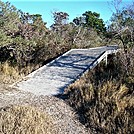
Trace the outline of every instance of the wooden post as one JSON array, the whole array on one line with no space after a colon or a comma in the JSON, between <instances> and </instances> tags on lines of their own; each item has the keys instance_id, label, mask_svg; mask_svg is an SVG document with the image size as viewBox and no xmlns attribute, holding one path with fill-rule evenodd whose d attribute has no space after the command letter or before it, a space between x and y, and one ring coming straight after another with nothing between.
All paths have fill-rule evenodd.
<instances>
[{"instance_id":1,"label":"wooden post","mask_svg":"<svg viewBox=\"0 0 134 134\"><path fill-rule=\"evenodd\" d=\"M107 57L108 55L106 50L106 54L105 61L107 67Z\"/></svg>"}]
</instances>

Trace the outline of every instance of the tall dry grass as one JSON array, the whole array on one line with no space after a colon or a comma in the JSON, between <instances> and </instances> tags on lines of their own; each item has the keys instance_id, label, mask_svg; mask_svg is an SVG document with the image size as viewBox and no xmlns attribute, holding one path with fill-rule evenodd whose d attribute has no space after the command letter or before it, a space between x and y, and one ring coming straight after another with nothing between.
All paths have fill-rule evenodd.
<instances>
[{"instance_id":1,"label":"tall dry grass","mask_svg":"<svg viewBox=\"0 0 134 134\"><path fill-rule=\"evenodd\" d=\"M27 106L7 106L9 107L0 108L0 134L50 134L54 133L52 131L53 125L52 118L48 115L47 114L40 111L33 107Z\"/></svg>"},{"instance_id":2,"label":"tall dry grass","mask_svg":"<svg viewBox=\"0 0 134 134\"><path fill-rule=\"evenodd\" d=\"M0 64L0 82L3 83L8 84L14 82L14 81L19 79L21 76L19 73L19 71L17 67L14 67L10 66L8 62L3 63L5 64Z\"/></svg>"},{"instance_id":3,"label":"tall dry grass","mask_svg":"<svg viewBox=\"0 0 134 134\"><path fill-rule=\"evenodd\" d=\"M123 78L121 70L117 62L117 64L111 62L110 61L111 65L110 64L106 67L103 63L83 76L66 90L64 96L66 102L75 109L79 116L79 118L80 122L91 129L93 133L98 133L102 134L106 133L110 134L112 133L125 134L129 134L134 133L134 92L133 88L132 83L134 83L133 79L129 79L130 76ZM134 77L132 73L131 78Z\"/></svg>"},{"instance_id":4,"label":"tall dry grass","mask_svg":"<svg viewBox=\"0 0 134 134\"><path fill-rule=\"evenodd\" d=\"M17 66L12 66L10 63L6 62L2 64L0 64L0 83L3 84L7 84L5 85L11 84L17 81L22 79L22 78L30 73L35 70L39 68L39 65L29 65L23 68L19 69L19 67Z\"/></svg>"}]
</instances>

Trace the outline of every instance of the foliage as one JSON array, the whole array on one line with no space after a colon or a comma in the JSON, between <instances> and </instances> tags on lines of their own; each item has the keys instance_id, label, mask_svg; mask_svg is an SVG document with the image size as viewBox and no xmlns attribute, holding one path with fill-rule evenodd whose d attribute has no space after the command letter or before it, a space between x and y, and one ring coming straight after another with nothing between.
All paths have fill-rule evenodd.
<instances>
[{"instance_id":1,"label":"foliage","mask_svg":"<svg viewBox=\"0 0 134 134\"><path fill-rule=\"evenodd\" d=\"M7 61L13 66L17 66L20 70L25 67L31 65L35 65L35 67L38 63L39 65L40 66L45 63L51 59L60 55L72 48L86 48L100 45L103 42L101 38L96 32L94 29L90 29L90 32L87 27L77 26L73 24L75 23L68 23L68 21L69 15L65 12L53 12L53 16L54 22L51 27L51 29L46 28L46 24L43 20L41 15L39 14L34 14L24 13L23 11L19 10L18 10L8 2L6 3L0 1L0 42L0 57L1 55L0 62L2 62L3 63Z\"/></svg>"},{"instance_id":2,"label":"foliage","mask_svg":"<svg viewBox=\"0 0 134 134\"><path fill-rule=\"evenodd\" d=\"M105 24L104 23L102 19L100 19L100 14L96 13L97 12L85 11L87 12L83 13L81 17L77 17L72 21L77 25L81 25L90 29L91 28L95 29L98 33L102 32L102 33L106 32Z\"/></svg>"},{"instance_id":3,"label":"foliage","mask_svg":"<svg viewBox=\"0 0 134 134\"><path fill-rule=\"evenodd\" d=\"M66 24L69 16L66 12L53 12L53 15L54 23L51 27L52 29L53 27L53 29L62 25Z\"/></svg>"},{"instance_id":4,"label":"foliage","mask_svg":"<svg viewBox=\"0 0 134 134\"><path fill-rule=\"evenodd\" d=\"M132 5L125 7L121 10L117 10L117 12L113 14L113 16L111 18L111 23L108 28L108 35L112 38L114 38L121 41L122 45L124 48L124 50L131 47L131 48L134 47L134 8L133 10L134 2Z\"/></svg>"}]
</instances>

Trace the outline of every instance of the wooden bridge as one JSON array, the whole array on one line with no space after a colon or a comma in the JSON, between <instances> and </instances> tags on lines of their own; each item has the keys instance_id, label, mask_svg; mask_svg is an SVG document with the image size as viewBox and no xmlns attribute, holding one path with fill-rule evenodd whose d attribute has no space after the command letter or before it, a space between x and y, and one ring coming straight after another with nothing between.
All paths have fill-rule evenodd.
<instances>
[{"instance_id":1,"label":"wooden bridge","mask_svg":"<svg viewBox=\"0 0 134 134\"><path fill-rule=\"evenodd\" d=\"M26 76L25 80L18 82L12 85L12 87L26 92L30 92L37 95L55 95L63 93L64 89L70 84L74 82L76 80L86 71L93 68L104 59L105 59L107 65L107 57L109 54L116 53L118 50L118 46L102 46L104 47L99 47L87 49L72 49L56 59L40 68L27 76Z\"/></svg>"}]
</instances>

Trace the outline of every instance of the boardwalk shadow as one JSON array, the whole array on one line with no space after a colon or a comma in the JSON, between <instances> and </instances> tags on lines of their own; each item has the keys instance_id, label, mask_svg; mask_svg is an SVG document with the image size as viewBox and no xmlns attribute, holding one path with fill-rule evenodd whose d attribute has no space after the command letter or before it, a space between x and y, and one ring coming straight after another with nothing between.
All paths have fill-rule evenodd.
<instances>
[{"instance_id":1,"label":"boardwalk shadow","mask_svg":"<svg viewBox=\"0 0 134 134\"><path fill-rule=\"evenodd\" d=\"M63 86L59 88L59 92L58 90L59 94L58 95L54 95L59 98L60 97L62 96L61 100L62 99L63 99L64 96L61 94L63 94L65 89L71 84L73 83L83 75L84 73L85 72L90 69L90 68L94 63L95 61L97 65L96 58L97 60L98 56L97 58L92 56L82 56L82 59L76 60L72 59L72 55L71 57L65 56L64 57L64 61L62 58L62 61L58 60L52 63L54 64L51 66L59 67L67 69L68 68L74 68L76 70L77 74L76 73L75 78L73 74L68 74L64 73L66 74L63 73L61 76L61 77L65 77L70 79L70 82ZM84 65L78 65L75 63L83 62L84 60L88 60L87 59L90 61L87 65L87 63ZM66 63L66 61L69 61L69 63ZM82 55L77 55L80 56Z\"/></svg>"},{"instance_id":2,"label":"boardwalk shadow","mask_svg":"<svg viewBox=\"0 0 134 134\"><path fill-rule=\"evenodd\" d=\"M59 94L55 96L62 99L64 98L63 94L65 89L71 84L73 83L83 75L86 71L91 69L93 66L95 62L97 66L98 62L97 59L102 56L105 52L105 50L102 54L97 57L98 56L94 57L96 56L87 56L80 54L74 54L70 56L66 56L62 57L62 59L63 60L59 59L52 63L54 64L51 66L66 68L64 69L69 68L76 68L74 69L79 70L81 71L77 73L77 76L73 77L74 76L70 74L66 75L63 74L63 77L66 77L71 79L70 83L68 83L64 86L59 88ZM84 64L82 63L82 65L76 63L85 62L83 61L89 61L87 64L87 62Z\"/></svg>"},{"instance_id":3,"label":"boardwalk shadow","mask_svg":"<svg viewBox=\"0 0 134 134\"><path fill-rule=\"evenodd\" d=\"M88 67L90 63L94 61L96 58L97 57L91 56L86 56L82 54L71 54L73 55L69 55L63 56L60 58L49 64L48 66L60 67L65 68L71 68L80 69L84 69Z\"/></svg>"}]
</instances>

